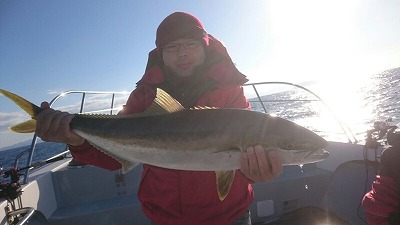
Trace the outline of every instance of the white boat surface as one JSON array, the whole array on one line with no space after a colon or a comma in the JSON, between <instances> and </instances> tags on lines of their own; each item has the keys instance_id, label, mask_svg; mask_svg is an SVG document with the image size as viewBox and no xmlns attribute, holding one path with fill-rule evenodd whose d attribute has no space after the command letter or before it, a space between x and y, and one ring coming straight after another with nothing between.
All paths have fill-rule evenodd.
<instances>
[{"instance_id":1,"label":"white boat surface","mask_svg":"<svg viewBox=\"0 0 400 225\"><path fill-rule=\"evenodd\" d=\"M322 161L301 166L285 166L281 175L277 178L270 181L253 184L255 199L250 208L253 224L356 224L366 224L366 218L360 203L365 193L370 190L371 184L375 177L382 150L381 146L372 147L358 142L347 127L338 119L338 125L343 131L344 141L334 141L327 139L329 144L326 150L330 152L330 156ZM150 224L149 219L142 213L137 194L142 167L138 166L124 175L119 171L109 171L90 165L82 165L72 160L67 150L60 155L67 156L60 160L27 170L25 174L21 176L21 186L22 194L14 200L10 201L4 198L0 201L1 208L6 210L0 210L1 224L52 224L57 225L72 224L76 225L101 224L134 224L143 225ZM301 86L284 82L265 82L244 85L249 92L248 96L253 104L260 104L257 108L269 113L268 105L278 103L276 99L269 102L263 99L264 94L262 90L269 90L268 85L283 85L290 90L295 89L306 92L311 97L311 101L319 102L322 108L327 107L325 103L316 95L309 90ZM118 95L127 93L113 92L102 92L70 91L55 97L51 103L62 100L65 95L80 95L83 103L77 107L79 112L84 112L85 105L91 99L86 96L99 94L111 96L111 106L104 110L111 113L117 112L115 101ZM35 154L36 137L34 135L31 148L30 154ZM300 104L309 101L284 99L285 102L296 101Z\"/></svg>"}]
</instances>

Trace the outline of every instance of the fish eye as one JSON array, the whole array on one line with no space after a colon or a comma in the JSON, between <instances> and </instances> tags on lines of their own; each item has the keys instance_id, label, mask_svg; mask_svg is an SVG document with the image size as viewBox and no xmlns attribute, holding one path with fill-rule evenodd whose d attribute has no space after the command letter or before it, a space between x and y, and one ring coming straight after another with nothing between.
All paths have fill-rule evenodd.
<instances>
[{"instance_id":1,"label":"fish eye","mask_svg":"<svg viewBox=\"0 0 400 225\"><path fill-rule=\"evenodd\" d=\"M295 145L291 143L289 143L286 145L286 149L290 150L293 149L294 149Z\"/></svg>"}]
</instances>

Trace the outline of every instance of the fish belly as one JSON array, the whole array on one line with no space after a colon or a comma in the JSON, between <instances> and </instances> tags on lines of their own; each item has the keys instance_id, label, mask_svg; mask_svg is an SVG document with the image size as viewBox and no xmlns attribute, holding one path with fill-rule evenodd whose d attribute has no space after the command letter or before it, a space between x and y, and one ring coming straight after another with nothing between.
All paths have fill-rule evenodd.
<instances>
[{"instance_id":1,"label":"fish belly","mask_svg":"<svg viewBox=\"0 0 400 225\"><path fill-rule=\"evenodd\" d=\"M237 149L220 150L211 148L203 149L190 149L168 148L161 148L155 147L154 143L150 146L136 145L131 143L127 143L122 140L110 140L96 136L91 135L78 131L74 131L79 135L86 139L95 147L100 151L112 157L121 163L125 172L133 168L140 163L143 163L164 168L181 170L198 171L216 171L240 169L241 150Z\"/></svg>"}]
</instances>

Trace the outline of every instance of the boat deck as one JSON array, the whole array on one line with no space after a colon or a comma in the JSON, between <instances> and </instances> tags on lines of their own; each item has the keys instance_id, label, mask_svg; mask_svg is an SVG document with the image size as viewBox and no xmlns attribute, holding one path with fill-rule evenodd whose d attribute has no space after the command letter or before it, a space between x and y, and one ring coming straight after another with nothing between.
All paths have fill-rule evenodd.
<instances>
[{"instance_id":1,"label":"boat deck","mask_svg":"<svg viewBox=\"0 0 400 225\"><path fill-rule=\"evenodd\" d=\"M55 224L59 225L68 224L150 224L150 222L142 212L136 194L139 185L142 167L139 166L123 175L118 171L109 171L89 165L77 166L68 166L70 158L61 162L57 162L35 172L30 177L33 181L24 186L23 203L25 207L30 206L35 208L43 214L47 221L33 221L29 224ZM376 172L376 164L371 162L366 163L362 160L349 160L332 170L329 161L305 165L301 168L297 166L286 166L280 177L268 182L253 184L255 195L255 200L250 208L253 224L289 224L295 217L297 221L308 221L320 218L337 218L335 224L364 224L365 216L360 205L360 201L365 192L370 188ZM356 145L360 151L362 146ZM346 221L346 223L341 223L337 221ZM1 204L5 207L5 201ZM331 151L334 155L336 151Z\"/></svg>"}]
</instances>

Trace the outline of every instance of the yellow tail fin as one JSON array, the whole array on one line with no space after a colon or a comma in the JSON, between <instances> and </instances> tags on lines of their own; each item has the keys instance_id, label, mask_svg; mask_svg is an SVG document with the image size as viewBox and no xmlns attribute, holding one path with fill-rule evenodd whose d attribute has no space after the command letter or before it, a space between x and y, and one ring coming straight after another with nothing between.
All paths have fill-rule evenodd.
<instances>
[{"instance_id":1,"label":"yellow tail fin","mask_svg":"<svg viewBox=\"0 0 400 225\"><path fill-rule=\"evenodd\" d=\"M14 126L10 127L10 131L11 130L18 133L30 133L35 131L36 123L35 118L43 109L38 106L19 96L3 89L0 89L0 93L8 98L18 105L22 109L26 112L31 116L33 120L29 120L27 121Z\"/></svg>"}]
</instances>

